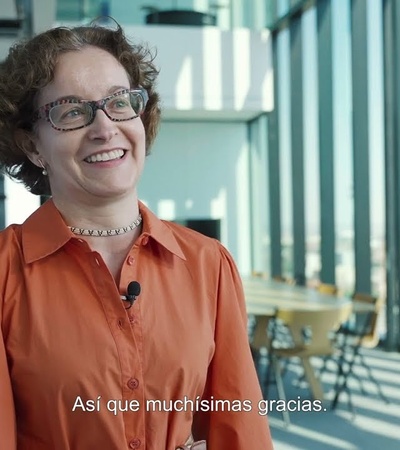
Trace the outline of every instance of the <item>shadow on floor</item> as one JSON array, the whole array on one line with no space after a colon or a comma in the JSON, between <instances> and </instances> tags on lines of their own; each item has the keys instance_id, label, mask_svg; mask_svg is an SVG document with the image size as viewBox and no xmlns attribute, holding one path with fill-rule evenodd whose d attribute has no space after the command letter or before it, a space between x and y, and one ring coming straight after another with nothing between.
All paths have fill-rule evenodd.
<instances>
[{"instance_id":1,"label":"shadow on floor","mask_svg":"<svg viewBox=\"0 0 400 450\"><path fill-rule=\"evenodd\" d=\"M351 379L349 383L355 415L348 408L347 394L343 393L340 397L338 406L334 412L330 408L330 401L333 397L333 391L336 375L333 370L324 374L322 380L327 399L324 403L321 411L309 411L312 400L307 385L303 383L298 383L301 367L295 363L290 363L284 376L284 383L287 400L295 400L292 404L297 410L290 413L291 425L285 428L281 412L274 410L268 412L268 416L275 450L375 450L381 448L387 450L400 450L400 353L388 353L380 349L364 351L367 361L390 403L385 403L378 395L375 386L367 380L364 370L360 368L357 372L363 384L366 395L362 393L358 381ZM265 381L266 358L260 358L258 369L261 385ZM270 402L278 399L276 387L271 384L268 397ZM314 363L318 367L318 360Z\"/></svg>"}]
</instances>

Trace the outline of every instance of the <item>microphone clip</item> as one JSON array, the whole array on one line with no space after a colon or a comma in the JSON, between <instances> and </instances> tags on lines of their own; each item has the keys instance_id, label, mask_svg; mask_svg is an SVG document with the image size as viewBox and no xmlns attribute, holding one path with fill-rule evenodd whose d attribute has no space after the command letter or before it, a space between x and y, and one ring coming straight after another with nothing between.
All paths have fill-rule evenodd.
<instances>
[{"instance_id":1,"label":"microphone clip","mask_svg":"<svg viewBox=\"0 0 400 450\"><path fill-rule=\"evenodd\" d=\"M133 281L129 283L127 290L127 295L125 296L121 296L121 299L126 302L129 302L129 306L128 306L124 309L130 309L133 305L139 295L141 291L141 287L138 281Z\"/></svg>"}]
</instances>

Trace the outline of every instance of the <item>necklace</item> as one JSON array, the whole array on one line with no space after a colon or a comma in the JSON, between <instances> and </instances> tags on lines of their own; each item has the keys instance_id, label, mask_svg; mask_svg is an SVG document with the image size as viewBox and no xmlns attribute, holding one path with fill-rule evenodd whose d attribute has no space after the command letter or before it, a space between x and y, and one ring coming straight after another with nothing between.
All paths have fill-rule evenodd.
<instances>
[{"instance_id":1,"label":"necklace","mask_svg":"<svg viewBox=\"0 0 400 450\"><path fill-rule=\"evenodd\" d=\"M139 212L137 219L127 226L113 229L103 230L91 229L87 229L70 226L68 227L74 235L79 235L83 236L104 237L113 236L117 235L121 235L133 230L139 226L142 221L142 217Z\"/></svg>"}]
</instances>

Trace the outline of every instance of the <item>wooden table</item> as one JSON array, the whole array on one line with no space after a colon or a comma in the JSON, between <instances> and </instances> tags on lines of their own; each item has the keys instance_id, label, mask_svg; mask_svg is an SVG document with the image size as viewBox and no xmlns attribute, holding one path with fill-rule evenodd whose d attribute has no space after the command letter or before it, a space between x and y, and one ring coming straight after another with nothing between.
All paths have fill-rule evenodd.
<instances>
[{"instance_id":1,"label":"wooden table","mask_svg":"<svg viewBox=\"0 0 400 450\"><path fill-rule=\"evenodd\" d=\"M258 278L242 278L246 301L246 305L248 314L255 315L262 325L258 328L262 332L266 329L268 322L274 315L276 310L279 308L310 311L317 311L327 309L340 309L345 305L351 304L351 298L339 297L320 293L315 289L290 285L285 283L272 280L266 280ZM302 362L312 395L316 399L323 399L323 390L320 382L316 376L309 358L302 358ZM263 337L259 335L254 338L258 348Z\"/></svg>"},{"instance_id":2,"label":"wooden table","mask_svg":"<svg viewBox=\"0 0 400 450\"><path fill-rule=\"evenodd\" d=\"M320 293L315 289L292 285L282 282L249 277L251 278L242 278L245 293L247 310L249 314L262 314L271 315L278 307L287 308L309 310L317 310L335 307L339 308L345 304L351 303L351 299L347 297L341 297Z\"/></svg>"}]
</instances>

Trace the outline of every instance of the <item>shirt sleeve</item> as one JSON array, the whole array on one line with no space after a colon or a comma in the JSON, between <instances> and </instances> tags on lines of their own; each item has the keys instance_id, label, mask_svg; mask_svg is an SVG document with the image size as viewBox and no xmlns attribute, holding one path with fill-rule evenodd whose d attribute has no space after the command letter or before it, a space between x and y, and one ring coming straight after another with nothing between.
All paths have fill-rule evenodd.
<instances>
[{"instance_id":1,"label":"shirt sleeve","mask_svg":"<svg viewBox=\"0 0 400 450\"><path fill-rule=\"evenodd\" d=\"M0 432L1 450L16 450L16 429L15 414L13 398L5 349L4 344L3 335L0 328Z\"/></svg>"},{"instance_id":2,"label":"shirt sleeve","mask_svg":"<svg viewBox=\"0 0 400 450\"><path fill-rule=\"evenodd\" d=\"M0 327L0 444L1 450L17 450L16 433L16 424L14 403L6 352L3 331L3 309L4 293L10 258L8 254L8 248L6 238L3 242L4 234L1 235L0 242Z\"/></svg>"},{"instance_id":3,"label":"shirt sleeve","mask_svg":"<svg viewBox=\"0 0 400 450\"><path fill-rule=\"evenodd\" d=\"M250 351L247 332L247 317L242 284L236 267L230 254L220 245L220 265L219 280L217 290L217 305L215 329L215 352L209 368L207 381L202 402L208 402L211 411L204 412L203 408L194 416L193 434L196 439L207 439L207 450L242 450L246 448L254 450L272 450L273 446L266 416L259 414L258 404L262 398L260 387ZM216 400L228 400L225 404L223 412L220 405L216 405Z\"/></svg>"}]
</instances>

